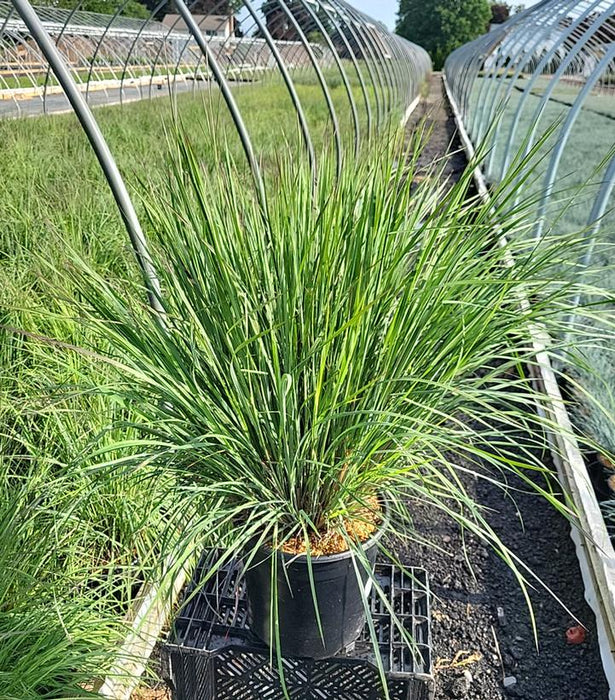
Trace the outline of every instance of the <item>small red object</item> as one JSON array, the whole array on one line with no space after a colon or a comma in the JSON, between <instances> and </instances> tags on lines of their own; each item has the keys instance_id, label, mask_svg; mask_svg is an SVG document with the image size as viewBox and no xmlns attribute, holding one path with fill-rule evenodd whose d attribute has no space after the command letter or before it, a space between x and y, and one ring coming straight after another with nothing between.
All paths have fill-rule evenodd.
<instances>
[{"instance_id":1,"label":"small red object","mask_svg":"<svg viewBox=\"0 0 615 700\"><path fill-rule=\"evenodd\" d=\"M582 625L570 627L566 631L566 639L569 644L582 644L586 639L586 630Z\"/></svg>"}]
</instances>

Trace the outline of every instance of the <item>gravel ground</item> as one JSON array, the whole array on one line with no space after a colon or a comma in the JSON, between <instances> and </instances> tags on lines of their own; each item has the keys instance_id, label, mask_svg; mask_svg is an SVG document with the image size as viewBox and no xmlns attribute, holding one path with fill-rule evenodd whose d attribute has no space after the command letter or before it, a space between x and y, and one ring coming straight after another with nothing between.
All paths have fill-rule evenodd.
<instances>
[{"instance_id":1,"label":"gravel ground","mask_svg":"<svg viewBox=\"0 0 615 700\"><path fill-rule=\"evenodd\" d=\"M434 597L432 603L432 628L436 674L436 699L465 698L472 700L494 700L504 698L522 698L528 700L608 700L608 688L602 669L596 636L594 616L585 602L580 572L567 522L537 496L526 491L515 495L516 505L497 488L482 479L466 485L479 501L491 509L490 523L503 540L544 582L571 612L567 612L544 588L538 587L531 595L538 631L538 650L535 642L528 607L513 574L497 556L472 537L465 536L465 556L459 527L424 506L413 509L416 529L447 551L449 558L424 546L414 546L406 552L408 563L427 568ZM455 126L444 99L439 74L432 78L430 95L423 103L414 121L424 117L434 131L424 154L425 162L441 156L452 142L453 149L461 148L454 138ZM568 644L565 637L567 628L578 624L575 618L587 627L586 641L579 645ZM452 177L465 166L465 157L457 152L445 172Z\"/></svg>"},{"instance_id":2,"label":"gravel ground","mask_svg":"<svg viewBox=\"0 0 615 700\"><path fill-rule=\"evenodd\" d=\"M466 534L463 541L458 526L427 507L412 508L416 529L447 552L448 557L425 546L413 546L404 552L404 559L427 568L432 592L432 625L433 651L436 668L436 699L453 698L488 700L511 698L562 700L608 700L608 690L601 666L593 615L584 600L580 574L567 522L537 496L527 492L515 493L515 504L497 488L481 479L465 485L476 499L491 509L490 523L502 539L544 582L573 614L569 613L540 585L530 593L538 631L538 651L535 643L530 614L519 585L505 563L476 539ZM566 629L577 624L575 617L588 628L586 641L578 646L566 643Z\"/></svg>"},{"instance_id":3,"label":"gravel ground","mask_svg":"<svg viewBox=\"0 0 615 700\"><path fill-rule=\"evenodd\" d=\"M407 130L411 131L424 121L425 128L430 134L430 138L424 146L419 159L419 165L429 169L433 163L441 160L448 153L442 173L444 177L453 179L465 169L466 163L466 158L456 134L456 128L454 120L448 109L445 97L440 73L434 73L431 78L428 95L420 102L408 121Z\"/></svg>"},{"instance_id":4,"label":"gravel ground","mask_svg":"<svg viewBox=\"0 0 615 700\"><path fill-rule=\"evenodd\" d=\"M167 687L160 684L160 688L153 688L143 687L136 690L131 696L131 700L171 700L171 692Z\"/></svg>"}]
</instances>

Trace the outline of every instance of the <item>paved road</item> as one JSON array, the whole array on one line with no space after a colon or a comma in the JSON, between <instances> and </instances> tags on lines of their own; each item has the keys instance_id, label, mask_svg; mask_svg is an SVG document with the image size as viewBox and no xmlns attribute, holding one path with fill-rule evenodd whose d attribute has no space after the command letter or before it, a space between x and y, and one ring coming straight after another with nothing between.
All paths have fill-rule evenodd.
<instances>
[{"instance_id":1,"label":"paved road","mask_svg":"<svg viewBox=\"0 0 615 700\"><path fill-rule=\"evenodd\" d=\"M46 110L43 100L40 96L27 99L11 100L0 100L0 118L7 117L28 117L41 115L45 113L61 113L73 110L64 94L47 95L46 102ZM151 86L151 93L149 86L125 86L122 91L118 88L111 88L91 91L88 96L88 101L91 107L117 104L155 97L169 96L169 87L165 84ZM210 83L203 81L179 81L171 86L171 91L177 94L207 87Z\"/></svg>"}]
</instances>

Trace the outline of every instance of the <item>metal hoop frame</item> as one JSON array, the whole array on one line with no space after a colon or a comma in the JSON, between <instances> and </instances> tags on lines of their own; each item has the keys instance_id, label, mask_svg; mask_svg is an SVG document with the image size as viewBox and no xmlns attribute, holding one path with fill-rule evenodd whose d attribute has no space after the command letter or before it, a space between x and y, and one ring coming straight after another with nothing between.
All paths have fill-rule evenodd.
<instances>
[{"instance_id":1,"label":"metal hoop frame","mask_svg":"<svg viewBox=\"0 0 615 700\"><path fill-rule=\"evenodd\" d=\"M614 121L609 139L595 142L589 161L583 163L585 171L591 171L596 187L589 195L586 235L587 247L580 264L589 265L594 250L596 237L605 218L613 212L615 185L615 9L614 0L543 0L489 33L453 52L446 61L445 72L448 84L461 111L465 126L475 146L485 145L487 154L485 166L488 179L500 181L519 158L528 156L539 141L540 134L551 130L536 210L534 236L541 237L549 221L559 188L585 182L588 177L580 172L569 172L562 165L564 155L574 147L574 139L580 137L581 118L593 113L595 118ZM549 107L552 115L557 107L560 118L555 124L547 122ZM499 119L498 128L493 130L492 124Z\"/></svg>"},{"instance_id":2,"label":"metal hoop frame","mask_svg":"<svg viewBox=\"0 0 615 700\"><path fill-rule=\"evenodd\" d=\"M125 102L125 90L135 88L138 98L153 98L153 87L166 84L169 94L187 90L187 80L192 78L192 91L196 91L198 82L218 87L237 132L262 203L266 208L266 192L258 156L232 89L239 78L260 81L277 75L285 86L298 123L312 171L317 178L317 160L310 127L295 81L306 71L315 75L330 119L332 144L340 167L344 154L339 116L332 94L331 82L339 75L349 107L355 156L361 142L398 117L415 98L432 65L425 50L392 34L342 0L242 0L239 9L231 15L226 0L219 0L206 15L193 14L194 0L173 0L175 16L162 23L157 15L166 3L161 0L144 21L123 16L128 0L122 0L112 16L81 11L82 0L76 0L72 9L34 8L28 0L0 0L0 61L5 69L0 74L0 97L14 107L0 111L0 116L19 116L22 108L15 94L40 100L42 112L51 112L50 100L61 88L88 137L118 205L143 275L151 306L165 323L161 289L138 218L114 159L90 109L93 91L103 90L108 101L116 89L119 103ZM270 19L272 11L286 19L285 36L281 36ZM361 110L366 120L365 133L361 123ZM319 33L315 40L308 37L312 31ZM51 85L52 73L59 85Z\"/></svg>"}]
</instances>

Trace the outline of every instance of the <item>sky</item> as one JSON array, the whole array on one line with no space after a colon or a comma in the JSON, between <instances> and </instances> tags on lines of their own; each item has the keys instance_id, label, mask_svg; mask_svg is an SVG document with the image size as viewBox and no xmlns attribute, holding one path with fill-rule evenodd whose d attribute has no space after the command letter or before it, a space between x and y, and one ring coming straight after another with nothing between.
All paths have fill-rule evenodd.
<instances>
[{"instance_id":1,"label":"sky","mask_svg":"<svg viewBox=\"0 0 615 700\"><path fill-rule=\"evenodd\" d=\"M393 30L396 22L399 0L349 0L351 5L374 18L385 23L389 29ZM529 7L534 4L539 0L527 0L523 3L522 0L508 0L510 5L524 4Z\"/></svg>"}]
</instances>

